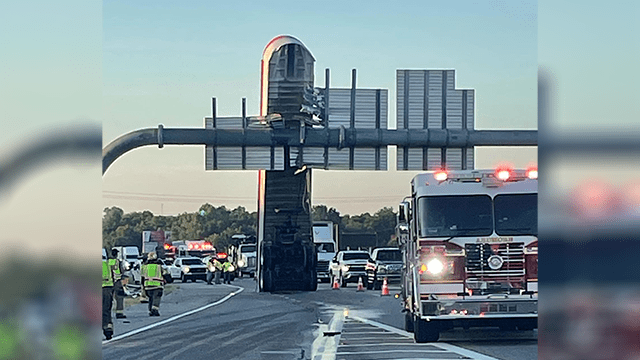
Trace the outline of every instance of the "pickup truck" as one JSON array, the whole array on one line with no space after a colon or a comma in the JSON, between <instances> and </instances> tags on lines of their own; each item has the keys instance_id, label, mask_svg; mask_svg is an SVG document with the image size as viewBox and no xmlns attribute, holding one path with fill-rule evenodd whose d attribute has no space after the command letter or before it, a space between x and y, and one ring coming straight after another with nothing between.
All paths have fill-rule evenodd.
<instances>
[{"instance_id":1,"label":"pickup truck","mask_svg":"<svg viewBox=\"0 0 640 360\"><path fill-rule=\"evenodd\" d=\"M401 250L397 248L378 248L373 250L372 254L367 263L366 268L367 278L366 285L368 290L379 290L385 277L388 282L400 282L402 277L402 271L403 263Z\"/></svg>"},{"instance_id":2,"label":"pickup truck","mask_svg":"<svg viewBox=\"0 0 640 360\"><path fill-rule=\"evenodd\" d=\"M196 282L198 278L206 282L206 273L207 267L200 258L194 257L180 257L175 260L173 264L167 267L173 280L180 279L183 283L189 280Z\"/></svg>"},{"instance_id":3,"label":"pickup truck","mask_svg":"<svg viewBox=\"0 0 640 360\"><path fill-rule=\"evenodd\" d=\"M341 287L346 287L349 282L358 282L358 280L361 276L365 282L366 280L366 276L365 267L369 258L368 252L356 250L339 251L330 264L330 271L333 278L337 277Z\"/></svg>"}]
</instances>

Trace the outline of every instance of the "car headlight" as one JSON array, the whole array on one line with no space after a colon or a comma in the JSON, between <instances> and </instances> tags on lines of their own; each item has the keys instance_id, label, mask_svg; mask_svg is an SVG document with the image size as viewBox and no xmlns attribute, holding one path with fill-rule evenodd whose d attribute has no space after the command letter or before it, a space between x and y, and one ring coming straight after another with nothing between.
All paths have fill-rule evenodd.
<instances>
[{"instance_id":1,"label":"car headlight","mask_svg":"<svg viewBox=\"0 0 640 360\"><path fill-rule=\"evenodd\" d=\"M442 261L441 260L437 258L432 258L434 259L429 260L426 265L426 269L430 274L434 275L438 275L442 273L444 269L444 265Z\"/></svg>"},{"instance_id":2,"label":"car headlight","mask_svg":"<svg viewBox=\"0 0 640 360\"><path fill-rule=\"evenodd\" d=\"M239 260L238 262L238 266L240 267L244 267L245 266L245 262L243 260Z\"/></svg>"},{"instance_id":3,"label":"car headlight","mask_svg":"<svg viewBox=\"0 0 640 360\"><path fill-rule=\"evenodd\" d=\"M190 272L190 267L186 266L187 267L184 267L182 271L185 273L185 274Z\"/></svg>"},{"instance_id":4,"label":"car headlight","mask_svg":"<svg viewBox=\"0 0 640 360\"><path fill-rule=\"evenodd\" d=\"M345 272L349 271L349 268L351 268L347 265L343 265L342 267L342 271Z\"/></svg>"}]
</instances>

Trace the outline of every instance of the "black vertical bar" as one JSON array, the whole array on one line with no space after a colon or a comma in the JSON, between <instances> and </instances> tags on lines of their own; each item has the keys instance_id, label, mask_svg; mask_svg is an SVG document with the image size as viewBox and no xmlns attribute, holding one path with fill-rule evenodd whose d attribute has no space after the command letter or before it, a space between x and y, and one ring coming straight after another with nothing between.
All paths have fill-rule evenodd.
<instances>
[{"instance_id":1,"label":"black vertical bar","mask_svg":"<svg viewBox=\"0 0 640 360\"><path fill-rule=\"evenodd\" d=\"M446 129L447 127L447 121L446 117L447 115L446 108L447 102L446 104L447 84L447 73L444 69L442 72L442 129Z\"/></svg>"},{"instance_id":2,"label":"black vertical bar","mask_svg":"<svg viewBox=\"0 0 640 360\"><path fill-rule=\"evenodd\" d=\"M350 116L350 126L352 129L355 128L355 112L356 90L356 69L352 69L351 93ZM354 148L350 146L349 153L349 169L352 170L354 169Z\"/></svg>"},{"instance_id":3,"label":"black vertical bar","mask_svg":"<svg viewBox=\"0 0 640 360\"><path fill-rule=\"evenodd\" d=\"M325 95L324 93L325 98L324 119L324 125L327 130L329 127L329 116L330 112L329 109L330 75L330 69L326 67L325 72ZM328 147L324 147L324 168L328 170L328 154L329 152Z\"/></svg>"},{"instance_id":4,"label":"black vertical bar","mask_svg":"<svg viewBox=\"0 0 640 360\"><path fill-rule=\"evenodd\" d=\"M423 158L423 170L428 170L428 149L427 147L423 147L423 154L422 152Z\"/></svg>"},{"instance_id":5,"label":"black vertical bar","mask_svg":"<svg viewBox=\"0 0 640 360\"><path fill-rule=\"evenodd\" d=\"M217 122L217 111L216 98L212 96L212 124L214 129L216 128ZM213 146L213 169L217 171L217 146Z\"/></svg>"},{"instance_id":6,"label":"black vertical bar","mask_svg":"<svg viewBox=\"0 0 640 360\"><path fill-rule=\"evenodd\" d=\"M466 129L468 128L467 121L467 90L463 90L462 105L462 129Z\"/></svg>"},{"instance_id":7,"label":"black vertical bar","mask_svg":"<svg viewBox=\"0 0 640 360\"><path fill-rule=\"evenodd\" d=\"M376 93L376 103L375 107L376 111L375 118L375 127L376 129L380 129L381 125L381 90L377 88ZM380 148L379 146L375 148L375 170L380 170Z\"/></svg>"},{"instance_id":8,"label":"black vertical bar","mask_svg":"<svg viewBox=\"0 0 640 360\"><path fill-rule=\"evenodd\" d=\"M294 44L288 44L287 47L287 78L293 78L295 75L295 49L296 45Z\"/></svg>"},{"instance_id":9,"label":"black vertical bar","mask_svg":"<svg viewBox=\"0 0 640 360\"><path fill-rule=\"evenodd\" d=\"M285 145L283 149L284 155L284 170L288 170L290 167L290 149L288 145Z\"/></svg>"},{"instance_id":10,"label":"black vertical bar","mask_svg":"<svg viewBox=\"0 0 640 360\"><path fill-rule=\"evenodd\" d=\"M446 148L442 147L444 148L441 148L441 168L446 168Z\"/></svg>"},{"instance_id":11,"label":"black vertical bar","mask_svg":"<svg viewBox=\"0 0 640 360\"><path fill-rule=\"evenodd\" d=\"M408 147L403 147L403 170L408 170Z\"/></svg>"},{"instance_id":12,"label":"black vertical bar","mask_svg":"<svg viewBox=\"0 0 640 360\"><path fill-rule=\"evenodd\" d=\"M242 98L242 129L246 129L247 125L246 116L246 98ZM246 169L246 147L243 145L241 149L242 163L242 170Z\"/></svg>"},{"instance_id":13,"label":"black vertical bar","mask_svg":"<svg viewBox=\"0 0 640 360\"><path fill-rule=\"evenodd\" d=\"M467 113L468 90L463 90L462 105L462 126L463 130L468 128L467 119L468 114ZM462 163L461 167L462 171L467 169L467 150L466 148L462 148L462 155L461 159Z\"/></svg>"},{"instance_id":14,"label":"black vertical bar","mask_svg":"<svg viewBox=\"0 0 640 360\"><path fill-rule=\"evenodd\" d=\"M274 146L271 146L270 149L270 168L271 170L275 170L275 150Z\"/></svg>"},{"instance_id":15,"label":"black vertical bar","mask_svg":"<svg viewBox=\"0 0 640 360\"><path fill-rule=\"evenodd\" d=\"M329 127L329 99L330 77L330 69L326 67L325 72L325 92L324 96L325 100L324 116L325 127Z\"/></svg>"},{"instance_id":16,"label":"black vertical bar","mask_svg":"<svg viewBox=\"0 0 640 360\"><path fill-rule=\"evenodd\" d=\"M408 111L409 105L408 107L409 87L409 71L407 70L403 70L404 72L404 87L403 92L404 96L403 103L404 108L403 109L403 121L404 129L408 129L409 127Z\"/></svg>"},{"instance_id":17,"label":"black vertical bar","mask_svg":"<svg viewBox=\"0 0 640 360\"><path fill-rule=\"evenodd\" d=\"M467 148L462 148L462 163L461 168L462 170L466 170L467 168Z\"/></svg>"},{"instance_id":18,"label":"black vertical bar","mask_svg":"<svg viewBox=\"0 0 640 360\"><path fill-rule=\"evenodd\" d=\"M242 128L245 129L246 129L247 125L246 110L246 98L242 98Z\"/></svg>"}]
</instances>

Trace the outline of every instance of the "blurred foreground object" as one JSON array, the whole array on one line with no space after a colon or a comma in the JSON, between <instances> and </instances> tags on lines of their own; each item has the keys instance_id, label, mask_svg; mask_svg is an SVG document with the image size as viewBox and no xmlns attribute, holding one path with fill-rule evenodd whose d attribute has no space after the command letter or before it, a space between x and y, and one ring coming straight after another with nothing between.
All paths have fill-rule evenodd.
<instances>
[{"instance_id":1,"label":"blurred foreground object","mask_svg":"<svg viewBox=\"0 0 640 360\"><path fill-rule=\"evenodd\" d=\"M60 125L26 137L22 139L21 143L8 151L0 152L0 197L10 192L11 188L19 183L20 179L26 177L32 173L43 168L67 164L79 166L92 166L100 161L102 149L102 131L100 123L86 122L72 124Z\"/></svg>"},{"instance_id":2,"label":"blurred foreground object","mask_svg":"<svg viewBox=\"0 0 640 360\"><path fill-rule=\"evenodd\" d=\"M539 79L539 163L543 170L540 177L539 227L540 239L539 275L540 283L539 322L539 359L551 360L560 359L602 360L640 359L640 271L638 271L640 250L640 170L636 156L640 151L640 138L637 129L629 129L623 134L612 132L610 128L587 131L580 127L580 133L553 132L554 101L553 93L557 91L556 80L550 77L548 72L541 71Z\"/></svg>"}]
</instances>

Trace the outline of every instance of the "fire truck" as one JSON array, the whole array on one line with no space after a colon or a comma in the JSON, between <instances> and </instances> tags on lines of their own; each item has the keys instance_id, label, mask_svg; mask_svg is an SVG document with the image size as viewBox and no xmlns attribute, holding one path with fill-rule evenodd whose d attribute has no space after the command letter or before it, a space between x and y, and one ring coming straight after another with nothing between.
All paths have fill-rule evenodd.
<instances>
[{"instance_id":1,"label":"fire truck","mask_svg":"<svg viewBox=\"0 0 640 360\"><path fill-rule=\"evenodd\" d=\"M461 328L496 326L504 330L531 330L537 327L537 247L537 169L517 170L507 167L502 167L495 170L434 171L416 175L411 182L411 195L400 204L396 231L403 254L402 301L406 330L414 333L415 342L437 341L441 332L457 327Z\"/></svg>"}]
</instances>

